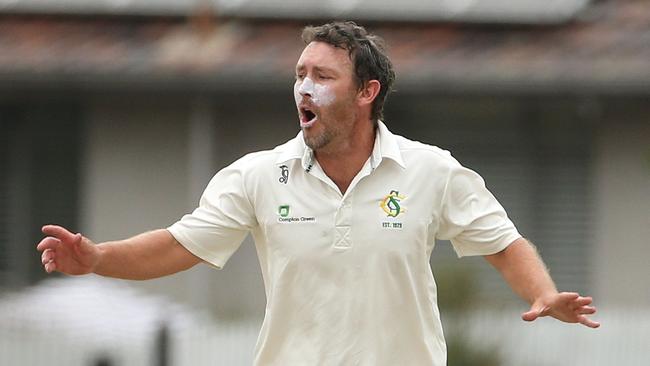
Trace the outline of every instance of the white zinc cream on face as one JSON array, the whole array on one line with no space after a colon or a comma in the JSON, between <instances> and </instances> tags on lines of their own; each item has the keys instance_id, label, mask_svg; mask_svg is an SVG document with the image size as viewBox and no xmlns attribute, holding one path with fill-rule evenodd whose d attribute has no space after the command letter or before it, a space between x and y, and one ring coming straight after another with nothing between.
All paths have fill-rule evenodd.
<instances>
[{"instance_id":1,"label":"white zinc cream on face","mask_svg":"<svg viewBox=\"0 0 650 366\"><path fill-rule=\"evenodd\" d=\"M303 100L303 96L310 96L311 103L318 107L326 106L332 103L335 99L335 95L329 86L313 82L308 76L302 82L298 81L294 84L294 98L298 107ZM316 122L317 118L316 116L309 121L301 121L301 127L308 127L312 125Z\"/></svg>"},{"instance_id":2,"label":"white zinc cream on face","mask_svg":"<svg viewBox=\"0 0 650 366\"><path fill-rule=\"evenodd\" d=\"M335 100L335 96L329 86L313 82L308 76L301 83L297 81L294 87L294 96L297 104L299 104L302 99L303 95L310 95L312 103L319 107L329 105Z\"/></svg>"}]
</instances>

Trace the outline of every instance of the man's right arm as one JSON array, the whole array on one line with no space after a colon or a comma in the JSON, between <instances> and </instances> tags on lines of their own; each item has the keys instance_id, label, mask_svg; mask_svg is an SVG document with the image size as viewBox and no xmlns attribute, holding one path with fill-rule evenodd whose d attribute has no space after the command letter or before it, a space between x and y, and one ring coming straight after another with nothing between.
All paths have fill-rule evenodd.
<instances>
[{"instance_id":1,"label":"man's right arm","mask_svg":"<svg viewBox=\"0 0 650 366\"><path fill-rule=\"evenodd\" d=\"M62 227L54 225L45 225L42 230L47 236L37 245L37 250L42 251L42 260L45 270L49 273L56 271L72 275L78 275L92 273L110 277L135 280L145 280L164 276L188 269L202 261L186 249L167 230L162 229L144 233L125 240L115 241L96 244L80 234L74 234Z\"/></svg>"}]
</instances>

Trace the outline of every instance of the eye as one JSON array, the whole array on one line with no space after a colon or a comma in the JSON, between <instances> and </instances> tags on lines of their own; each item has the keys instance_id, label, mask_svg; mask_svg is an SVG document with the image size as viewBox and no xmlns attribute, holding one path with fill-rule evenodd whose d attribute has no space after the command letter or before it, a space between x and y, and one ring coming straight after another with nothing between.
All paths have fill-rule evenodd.
<instances>
[{"instance_id":1,"label":"eye","mask_svg":"<svg viewBox=\"0 0 650 366\"><path fill-rule=\"evenodd\" d=\"M295 75L295 79L298 80L302 80L304 78L304 74L300 74L298 73Z\"/></svg>"}]
</instances>

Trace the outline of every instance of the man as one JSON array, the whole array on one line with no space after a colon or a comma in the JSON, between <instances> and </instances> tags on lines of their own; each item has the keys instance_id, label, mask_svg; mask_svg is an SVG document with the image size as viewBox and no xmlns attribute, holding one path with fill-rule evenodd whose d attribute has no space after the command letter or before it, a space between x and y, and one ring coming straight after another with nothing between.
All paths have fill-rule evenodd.
<instances>
[{"instance_id":1,"label":"man","mask_svg":"<svg viewBox=\"0 0 650 366\"><path fill-rule=\"evenodd\" d=\"M89 239L51 224L42 228L47 237L38 244L45 270L74 274L95 273L116 278L143 279L159 277L187 269L202 261L221 269L249 231L253 234L263 274L267 299L266 314L256 348L255 365L445 365L447 356L436 301L436 287L428 261L436 238L450 239L459 256L482 255L502 274L513 290L532 305L521 317L529 322L543 315L594 328L600 325L586 316L595 313L591 298L574 293L559 293L533 246L523 239L478 175L462 166L445 151L391 134L381 120L384 102L394 79L392 67L380 40L352 22L307 27L302 33L306 46L297 63L294 91L301 132L292 140L272 150L249 154L217 173L207 187L196 210L167 229L156 230L125 240L94 245Z\"/></svg>"}]
</instances>

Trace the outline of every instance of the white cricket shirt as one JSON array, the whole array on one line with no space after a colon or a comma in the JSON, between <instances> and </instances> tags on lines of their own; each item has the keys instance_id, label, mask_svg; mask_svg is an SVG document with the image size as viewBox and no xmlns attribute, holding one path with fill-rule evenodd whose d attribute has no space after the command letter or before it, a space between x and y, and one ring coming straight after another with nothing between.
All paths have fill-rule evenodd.
<instances>
[{"instance_id":1,"label":"white cricket shirt","mask_svg":"<svg viewBox=\"0 0 650 366\"><path fill-rule=\"evenodd\" d=\"M429 262L436 238L450 239L459 256L493 254L505 248L520 236L502 207L487 189L479 175L463 167L446 151L392 134L380 121L372 154L344 195L324 173L303 141L302 134L272 150L249 154L217 173L204 192L198 208L167 229L177 240L194 254L218 268L222 268L250 231L254 238L265 285L267 301L265 317L256 347L255 366L343 366L446 365L446 351L436 298L436 287Z\"/></svg>"}]
</instances>

